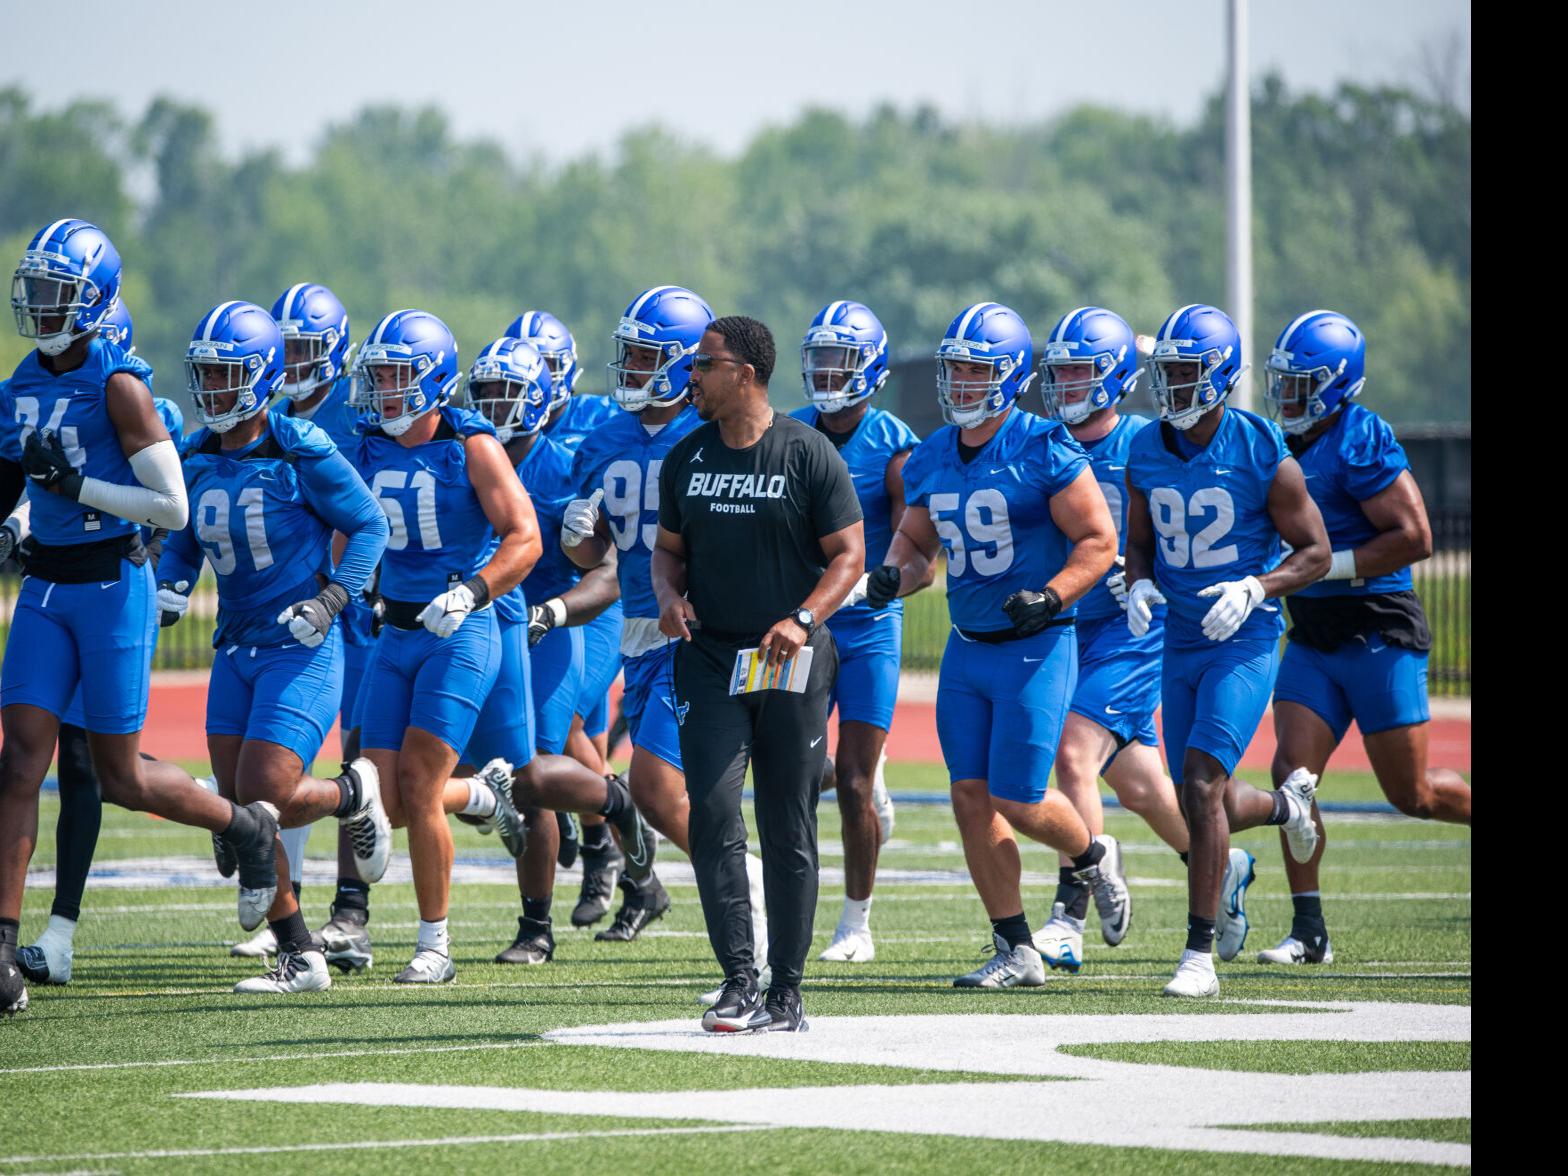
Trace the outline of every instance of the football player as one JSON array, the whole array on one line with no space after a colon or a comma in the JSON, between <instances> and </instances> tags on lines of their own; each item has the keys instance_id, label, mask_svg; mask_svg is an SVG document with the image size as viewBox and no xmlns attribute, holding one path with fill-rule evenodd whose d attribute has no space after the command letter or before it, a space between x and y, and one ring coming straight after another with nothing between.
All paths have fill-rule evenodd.
<instances>
[{"instance_id":1,"label":"football player","mask_svg":"<svg viewBox=\"0 0 1568 1176\"><path fill-rule=\"evenodd\" d=\"M1012 828L1063 853L1095 898L1103 922L1125 929L1132 911L1116 841L1107 835L1093 836L1069 799L1046 786L1078 675L1073 606L1113 566L1117 532L1085 453L1061 425L1024 412L1014 403L1034 377L1029 328L1014 311L995 302L968 306L953 320L937 352L939 398L947 425L917 446L902 470L907 506L882 566L867 578L867 604L875 610L924 583L939 549L946 552L948 605L953 627L941 663L936 719L967 864L992 925L995 954L983 967L954 981L958 987L998 988L1044 984L1044 967L1022 907L1020 859Z\"/></svg>"},{"instance_id":2,"label":"football player","mask_svg":"<svg viewBox=\"0 0 1568 1176\"><path fill-rule=\"evenodd\" d=\"M1147 634L1156 604L1168 602L1161 683L1162 725L1167 755L1190 836L1188 940L1166 996L1214 997L1219 987L1211 955L1227 866L1233 866L1229 833L1265 824L1283 825L1294 857L1310 859L1317 837L1311 818L1312 782L1304 778L1271 793L1252 788L1233 775L1267 705L1277 671L1281 623L1278 605L1264 603L1309 584L1327 569L1329 550L1322 520L1277 426L1225 403L1244 370L1240 336L1230 318L1211 305L1193 304L1176 309L1160 326L1150 359L1154 394L1161 410L1160 424L1137 433L1128 452L1126 568L1129 630L1139 640ZM1282 539L1292 551L1281 561Z\"/></svg>"},{"instance_id":3,"label":"football player","mask_svg":"<svg viewBox=\"0 0 1568 1176\"><path fill-rule=\"evenodd\" d=\"M1294 319L1278 337L1267 365L1268 401L1324 520L1332 552L1328 573L1290 598L1291 627L1274 694L1273 714L1277 743L1272 772L1277 789L1300 772L1317 779L1354 720L1384 795L1407 815L1470 825L1471 787L1456 771L1428 766L1427 656L1432 641L1420 600L1413 591L1410 565L1431 556L1431 532L1422 496L1391 426L1355 401L1365 386L1365 336L1350 319L1331 310L1313 310ZM1284 855L1295 913L1290 931L1276 947L1259 953L1260 963L1328 963L1333 957L1319 891L1319 864L1326 846L1315 804L1318 849L1306 863Z\"/></svg>"},{"instance_id":4,"label":"football player","mask_svg":"<svg viewBox=\"0 0 1568 1176\"><path fill-rule=\"evenodd\" d=\"M551 398L549 415L542 431L573 453L587 435L614 417L617 411L616 402L607 395L575 394L582 372L578 359L574 336L561 320L549 312L532 310L522 313L506 330L505 335L532 343L543 357L550 373Z\"/></svg>"},{"instance_id":5,"label":"football player","mask_svg":"<svg viewBox=\"0 0 1568 1176\"><path fill-rule=\"evenodd\" d=\"M138 743L148 701L151 635L157 623L154 583L139 526L184 527L189 514L178 452L152 402L145 363L96 333L117 302L121 276L120 255L99 227L64 217L34 235L13 276L12 305L20 334L37 345L17 366L7 391L11 417L0 423L0 516L11 513L26 480L30 492L32 536L24 580L14 609L0 686L0 1015L25 1009L28 991L16 963L17 933L27 867L36 839L39 790L55 751L60 721L79 685L92 763L106 800L218 833L236 856L244 884L263 886L273 876L276 817L260 802L241 808L204 790L176 765L141 759Z\"/></svg>"},{"instance_id":6,"label":"football player","mask_svg":"<svg viewBox=\"0 0 1568 1176\"><path fill-rule=\"evenodd\" d=\"M307 421L268 412L270 400L284 382L284 336L270 313L245 301L217 305L199 322L187 350L186 365L196 413L203 426L188 441L183 472L196 505L188 526L170 535L160 567L158 601L166 625L184 616L204 558L216 574L219 609L205 723L213 771L222 795L269 802L280 812L280 825L292 829L331 814L343 822L355 845L357 869L366 883L380 879L391 853L391 829L381 803L379 777L370 760L356 759L331 781L306 774L337 715L342 688L343 640L336 618L366 582L388 540L388 523L362 479L324 431ZM255 889L240 880L240 925L252 930L265 916L277 943L277 966L236 986L238 993L289 993L320 990L331 986L324 955L312 941L291 885L287 850L279 848L275 885ZM334 532L348 537L340 559L334 563L331 550Z\"/></svg>"},{"instance_id":7,"label":"football player","mask_svg":"<svg viewBox=\"0 0 1568 1176\"><path fill-rule=\"evenodd\" d=\"M827 622L839 651L840 664L831 699L839 714L838 740L822 789L836 788L841 817L845 860L845 900L830 944L818 957L824 961L870 962L876 954L868 920L880 844L892 832L892 806L881 778L884 749L895 708L901 659L903 602L895 599L876 611L865 605L863 581ZM905 511L902 468L919 439L910 427L889 411L872 406L871 398L889 378L887 331L869 308L858 302L838 300L821 309L808 328L802 344L802 375L807 406L791 414L818 429L833 442L847 463L864 516L868 572L886 551Z\"/></svg>"}]
</instances>

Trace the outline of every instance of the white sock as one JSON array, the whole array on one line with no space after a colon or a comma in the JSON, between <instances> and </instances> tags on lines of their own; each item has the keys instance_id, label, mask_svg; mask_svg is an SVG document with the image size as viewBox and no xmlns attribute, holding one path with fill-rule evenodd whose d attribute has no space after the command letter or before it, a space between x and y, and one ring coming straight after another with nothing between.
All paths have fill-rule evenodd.
<instances>
[{"instance_id":1,"label":"white sock","mask_svg":"<svg viewBox=\"0 0 1568 1176\"><path fill-rule=\"evenodd\" d=\"M867 930L869 925L869 914L872 903L872 897L868 896L865 900L855 900L845 896L840 922L840 926L853 930Z\"/></svg>"},{"instance_id":2,"label":"white sock","mask_svg":"<svg viewBox=\"0 0 1568 1176\"><path fill-rule=\"evenodd\" d=\"M76 921L57 915L51 914L44 932L39 938L61 943L68 947L72 945L75 930L77 925Z\"/></svg>"},{"instance_id":3,"label":"white sock","mask_svg":"<svg viewBox=\"0 0 1568 1176\"><path fill-rule=\"evenodd\" d=\"M417 951L433 950L445 955L449 955L449 941L446 917L433 921L419 920Z\"/></svg>"},{"instance_id":4,"label":"white sock","mask_svg":"<svg viewBox=\"0 0 1568 1176\"><path fill-rule=\"evenodd\" d=\"M311 826L307 825L299 828L285 829L280 831L279 837L288 860L291 882L297 884L302 883L306 844L310 835Z\"/></svg>"},{"instance_id":5,"label":"white sock","mask_svg":"<svg viewBox=\"0 0 1568 1176\"><path fill-rule=\"evenodd\" d=\"M470 778L468 782L469 800L462 811L466 815L489 817L495 814L498 805L494 792L476 778Z\"/></svg>"}]
</instances>

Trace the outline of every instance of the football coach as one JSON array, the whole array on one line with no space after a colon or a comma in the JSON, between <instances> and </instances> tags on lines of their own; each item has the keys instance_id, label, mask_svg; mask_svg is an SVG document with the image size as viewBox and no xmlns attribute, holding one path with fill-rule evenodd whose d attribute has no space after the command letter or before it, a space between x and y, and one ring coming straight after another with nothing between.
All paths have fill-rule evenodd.
<instances>
[{"instance_id":1,"label":"football coach","mask_svg":"<svg viewBox=\"0 0 1568 1176\"><path fill-rule=\"evenodd\" d=\"M711 945L727 977L718 1000L703 1016L708 1031L799 1030L805 1027L799 991L818 894L817 800L825 765L827 714L839 660L825 620L842 603L865 567L862 515L847 466L825 435L769 406L768 386L775 364L775 341L766 325L746 316L727 316L710 323L693 358L692 401L703 423L673 447L660 472L659 528L650 568L663 634L683 640L674 657L674 697L690 807L690 850ZM764 1003L759 991L745 863L746 835L740 800L748 763L752 768L770 938L771 983Z\"/></svg>"}]
</instances>

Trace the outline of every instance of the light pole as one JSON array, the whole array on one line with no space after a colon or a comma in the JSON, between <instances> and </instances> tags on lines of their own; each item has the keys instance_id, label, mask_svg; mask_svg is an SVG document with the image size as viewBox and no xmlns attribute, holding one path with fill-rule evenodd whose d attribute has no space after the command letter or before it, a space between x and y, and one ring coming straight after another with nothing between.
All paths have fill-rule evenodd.
<instances>
[{"instance_id":1,"label":"light pole","mask_svg":"<svg viewBox=\"0 0 1568 1176\"><path fill-rule=\"evenodd\" d=\"M1225 137L1226 212L1226 300L1242 341L1244 361L1256 368L1259 360L1253 345L1253 289L1251 209L1250 90L1248 74L1248 0L1227 0L1227 72ZM1254 405L1251 374L1243 375L1232 396L1233 404L1250 411Z\"/></svg>"}]
</instances>

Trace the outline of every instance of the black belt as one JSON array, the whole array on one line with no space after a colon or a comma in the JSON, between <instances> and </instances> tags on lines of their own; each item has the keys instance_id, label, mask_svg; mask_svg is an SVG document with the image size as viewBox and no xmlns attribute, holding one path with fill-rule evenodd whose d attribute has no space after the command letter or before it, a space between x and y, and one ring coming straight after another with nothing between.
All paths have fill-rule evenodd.
<instances>
[{"instance_id":1,"label":"black belt","mask_svg":"<svg viewBox=\"0 0 1568 1176\"><path fill-rule=\"evenodd\" d=\"M955 625L954 629L964 638L975 642L989 644L1000 644L1027 638L1013 629L990 631L979 631L967 630ZM1053 619L1047 623L1045 629L1075 625L1075 617ZM1037 632L1029 636L1039 636Z\"/></svg>"},{"instance_id":2,"label":"black belt","mask_svg":"<svg viewBox=\"0 0 1568 1176\"><path fill-rule=\"evenodd\" d=\"M18 554L25 575L60 584L74 584L115 581L122 577L121 560L128 560L138 568L147 562L148 554L141 537L140 529L136 528L126 534L86 543L62 545L39 544L33 536L22 544Z\"/></svg>"},{"instance_id":3,"label":"black belt","mask_svg":"<svg viewBox=\"0 0 1568 1176\"><path fill-rule=\"evenodd\" d=\"M418 620L418 616L431 602L406 602L384 597L382 599L385 609L384 619L387 625L407 631L423 628L422 623Z\"/></svg>"}]
</instances>

